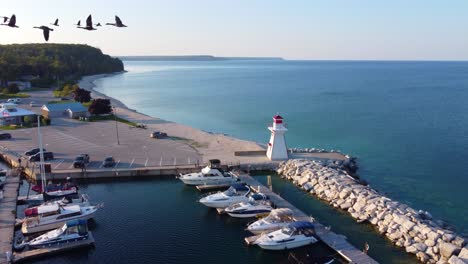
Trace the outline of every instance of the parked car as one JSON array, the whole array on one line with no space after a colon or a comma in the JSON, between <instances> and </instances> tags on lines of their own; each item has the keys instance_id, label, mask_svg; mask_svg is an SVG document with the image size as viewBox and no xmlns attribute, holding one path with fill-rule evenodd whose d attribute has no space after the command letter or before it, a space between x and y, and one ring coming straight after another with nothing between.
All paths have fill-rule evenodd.
<instances>
[{"instance_id":1,"label":"parked car","mask_svg":"<svg viewBox=\"0 0 468 264\"><path fill-rule=\"evenodd\" d=\"M103 167L113 167L115 165L115 161L113 157L109 156L111 157L106 157L103 162Z\"/></svg>"},{"instance_id":2,"label":"parked car","mask_svg":"<svg viewBox=\"0 0 468 264\"><path fill-rule=\"evenodd\" d=\"M31 101L29 105L31 106L29 107L39 107L40 105L41 104L34 102L36 101Z\"/></svg>"},{"instance_id":3,"label":"parked car","mask_svg":"<svg viewBox=\"0 0 468 264\"><path fill-rule=\"evenodd\" d=\"M152 132L150 135L151 139L152 138L160 139L165 138L167 137L167 133L162 132L158 131L154 131L156 132Z\"/></svg>"},{"instance_id":4,"label":"parked car","mask_svg":"<svg viewBox=\"0 0 468 264\"><path fill-rule=\"evenodd\" d=\"M10 133L1 133L0 136L0 140L9 139L13 138L12 137Z\"/></svg>"},{"instance_id":5,"label":"parked car","mask_svg":"<svg viewBox=\"0 0 468 264\"><path fill-rule=\"evenodd\" d=\"M54 159L54 156L52 152L46 152L48 151L44 152L43 151L44 159L45 160L50 160ZM35 155L30 156L29 161L34 161L32 162L40 161L40 153L36 153Z\"/></svg>"},{"instance_id":6,"label":"parked car","mask_svg":"<svg viewBox=\"0 0 468 264\"><path fill-rule=\"evenodd\" d=\"M80 154L80 155L76 157L73 163L73 167L76 168L81 168L85 167L86 164L89 163L89 155L87 154Z\"/></svg>"},{"instance_id":7,"label":"parked car","mask_svg":"<svg viewBox=\"0 0 468 264\"><path fill-rule=\"evenodd\" d=\"M7 103L13 103L17 104L21 103L21 99L19 98L11 98L7 100Z\"/></svg>"},{"instance_id":8,"label":"parked car","mask_svg":"<svg viewBox=\"0 0 468 264\"><path fill-rule=\"evenodd\" d=\"M23 154L27 156L31 156L35 155L40 152L40 149L39 148L35 148L33 149L32 149L28 151L27 151ZM46 152L46 149L43 148L43 152Z\"/></svg>"}]
</instances>

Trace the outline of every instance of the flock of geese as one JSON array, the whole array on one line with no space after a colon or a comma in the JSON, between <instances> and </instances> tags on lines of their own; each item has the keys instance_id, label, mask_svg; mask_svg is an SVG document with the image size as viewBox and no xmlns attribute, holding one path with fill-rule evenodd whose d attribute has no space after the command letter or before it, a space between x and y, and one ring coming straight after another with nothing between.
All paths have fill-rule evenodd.
<instances>
[{"instance_id":1,"label":"flock of geese","mask_svg":"<svg viewBox=\"0 0 468 264\"><path fill-rule=\"evenodd\" d=\"M97 30L96 26L97 27L101 27L101 23L93 24L92 17L90 14L86 20L86 26L81 26L81 20L80 20L75 24L78 28L90 31L93 30ZM0 19L3 19L3 23L1 24L0 25L2 25L14 28L19 28L16 24L16 17L14 14L10 17L0 16ZM47 26L42 26L38 27L33 27L39 29L43 31L44 38L47 42L49 39L50 31L53 31L54 29ZM115 16L115 23L106 23L106 25L114 26L119 28L124 27L128 27L122 23L121 19L117 16ZM58 28L59 24L59 19L57 18L54 23L50 24Z\"/></svg>"}]
</instances>

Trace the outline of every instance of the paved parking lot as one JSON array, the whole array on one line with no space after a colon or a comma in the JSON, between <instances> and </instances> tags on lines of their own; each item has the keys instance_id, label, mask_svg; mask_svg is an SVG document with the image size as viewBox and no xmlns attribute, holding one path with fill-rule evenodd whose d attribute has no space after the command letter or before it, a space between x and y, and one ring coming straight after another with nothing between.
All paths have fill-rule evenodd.
<instances>
[{"instance_id":1,"label":"paved parking lot","mask_svg":"<svg viewBox=\"0 0 468 264\"><path fill-rule=\"evenodd\" d=\"M150 130L137 128L118 122L117 126L120 144L117 143L117 133L115 121L84 122L68 119L55 118L50 126L42 127L43 145L46 150L54 152L54 160L49 161L53 170L69 170L74 169L72 164L75 157L82 153L90 154L90 162L86 169L102 169L102 163L105 157L113 156L116 162L114 169L142 168L148 167L191 164L202 163L201 155L182 139L154 139L149 137ZM10 131L13 137L11 140L0 141L0 145L10 150L21 154L30 149L38 147L37 128ZM23 156L23 166L27 163Z\"/></svg>"}]
</instances>

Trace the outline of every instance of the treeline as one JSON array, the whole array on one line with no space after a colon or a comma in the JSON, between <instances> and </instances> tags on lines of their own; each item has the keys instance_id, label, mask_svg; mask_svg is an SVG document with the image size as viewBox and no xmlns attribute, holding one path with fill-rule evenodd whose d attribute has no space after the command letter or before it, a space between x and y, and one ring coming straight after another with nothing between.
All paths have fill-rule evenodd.
<instances>
[{"instance_id":1,"label":"treeline","mask_svg":"<svg viewBox=\"0 0 468 264\"><path fill-rule=\"evenodd\" d=\"M39 77L32 81L34 86L49 86L56 83L59 80L76 80L85 75L90 75L117 72L124 70L124 65L120 59L103 54L101 50L87 45L69 44L14 44L12 45L0 45L0 86L6 86L7 81L19 80L23 76L35 76Z\"/></svg>"}]
</instances>

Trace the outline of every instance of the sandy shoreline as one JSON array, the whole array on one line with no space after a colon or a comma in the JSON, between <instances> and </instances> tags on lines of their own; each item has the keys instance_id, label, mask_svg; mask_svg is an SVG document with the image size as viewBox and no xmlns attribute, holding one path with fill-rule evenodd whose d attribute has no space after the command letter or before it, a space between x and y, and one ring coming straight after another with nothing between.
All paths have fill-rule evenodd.
<instances>
[{"instance_id":1,"label":"sandy shoreline","mask_svg":"<svg viewBox=\"0 0 468 264\"><path fill-rule=\"evenodd\" d=\"M110 99L112 103L117 109L117 115L133 122L146 124L149 131L162 131L168 133L168 135L180 138L187 139L187 143L198 151L203 157L204 161L215 158L220 159L225 163L237 163L241 162L258 163L268 162L269 160L263 156L255 156L243 157L235 156L233 152L240 151L254 151L265 150L265 148L255 142L243 140L220 134L209 133L186 125L180 124L154 117L149 116L127 107L123 102L94 90L96 86L94 82L99 79L114 76L120 74L124 74L124 71L119 73L105 74L86 76L80 80L79 85L82 88L91 91L92 98L103 98ZM265 138L266 143L269 138Z\"/></svg>"}]
</instances>

